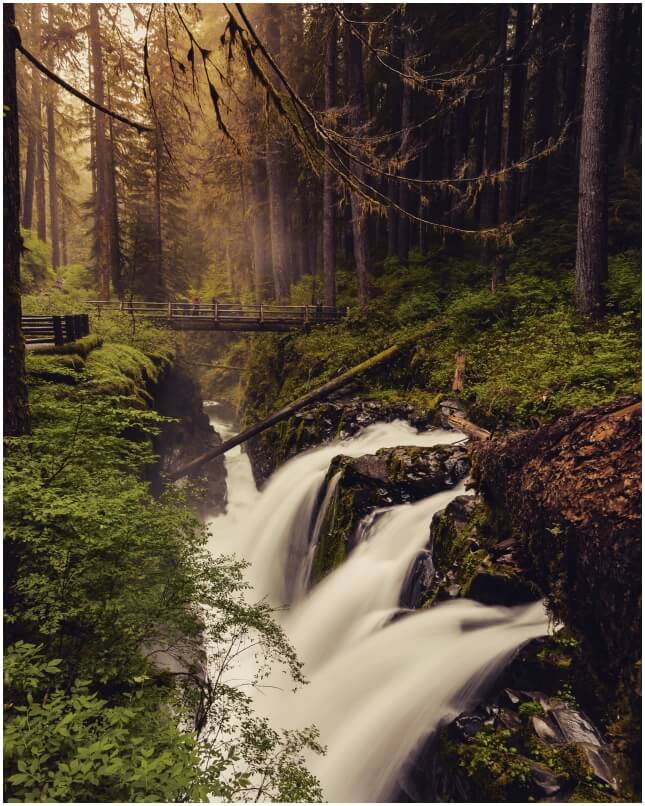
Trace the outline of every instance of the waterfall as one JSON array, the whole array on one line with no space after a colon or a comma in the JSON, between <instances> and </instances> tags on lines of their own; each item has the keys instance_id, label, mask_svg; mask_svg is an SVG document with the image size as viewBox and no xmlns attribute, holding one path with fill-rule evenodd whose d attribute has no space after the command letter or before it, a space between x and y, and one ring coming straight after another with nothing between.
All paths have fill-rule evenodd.
<instances>
[{"instance_id":1,"label":"waterfall","mask_svg":"<svg viewBox=\"0 0 645 806\"><path fill-rule=\"evenodd\" d=\"M428 540L431 517L464 491L463 484L413 504L392 507L366 519L360 526L361 539L340 567L307 593L306 582L325 506L334 498L336 479L322 489L331 459L339 453L356 457L386 447L447 445L463 439L459 433L437 430L419 433L402 421L370 426L355 438L313 449L289 461L273 475L262 492L255 489L248 457L237 448L226 456L229 486L227 513L211 520L211 551L239 554L250 562L250 578L257 596L268 596L276 605L290 604L281 621L301 660L310 683L298 692L275 689L256 699L256 709L279 727L296 728L315 723L328 750L326 756L310 758L310 769L319 777L326 799L332 802L385 801L396 786L397 776L414 750L443 721L470 707L487 681L522 643L547 631L547 620L541 603L515 608L488 607L464 599L394 619L402 586L412 563ZM232 428L217 418L217 408L211 410L211 424L225 437Z\"/></svg>"}]
</instances>

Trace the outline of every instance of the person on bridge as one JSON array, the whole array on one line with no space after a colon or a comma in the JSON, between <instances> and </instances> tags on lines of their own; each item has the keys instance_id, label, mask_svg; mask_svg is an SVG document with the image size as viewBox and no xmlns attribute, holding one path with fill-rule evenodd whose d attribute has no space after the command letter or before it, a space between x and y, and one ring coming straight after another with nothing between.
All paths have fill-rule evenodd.
<instances>
[{"instance_id":1,"label":"person on bridge","mask_svg":"<svg viewBox=\"0 0 645 806\"><path fill-rule=\"evenodd\" d=\"M199 314L199 309L201 304L201 300L199 296L197 295L196 295L193 300L193 308L192 312L194 316L198 316Z\"/></svg>"}]
</instances>

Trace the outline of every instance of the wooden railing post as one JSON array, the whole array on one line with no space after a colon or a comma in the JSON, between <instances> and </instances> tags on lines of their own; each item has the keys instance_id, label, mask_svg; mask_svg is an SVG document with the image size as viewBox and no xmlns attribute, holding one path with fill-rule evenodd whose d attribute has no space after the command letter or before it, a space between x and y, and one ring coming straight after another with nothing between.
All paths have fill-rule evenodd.
<instances>
[{"instance_id":1,"label":"wooden railing post","mask_svg":"<svg viewBox=\"0 0 645 806\"><path fill-rule=\"evenodd\" d=\"M168 302L167 311L167 317L168 319L172 319L172 302L170 301Z\"/></svg>"},{"instance_id":2,"label":"wooden railing post","mask_svg":"<svg viewBox=\"0 0 645 806\"><path fill-rule=\"evenodd\" d=\"M214 317L215 321L218 321L219 315L219 303L215 300L214 307Z\"/></svg>"},{"instance_id":3,"label":"wooden railing post","mask_svg":"<svg viewBox=\"0 0 645 806\"><path fill-rule=\"evenodd\" d=\"M264 308L263 303L260 303L260 323L263 323L264 319Z\"/></svg>"},{"instance_id":4,"label":"wooden railing post","mask_svg":"<svg viewBox=\"0 0 645 806\"><path fill-rule=\"evenodd\" d=\"M62 317L54 315L52 318L54 337L54 344L58 346L64 343L63 335L62 322Z\"/></svg>"},{"instance_id":5,"label":"wooden railing post","mask_svg":"<svg viewBox=\"0 0 645 806\"><path fill-rule=\"evenodd\" d=\"M76 340L76 336L75 319L73 315L64 315L65 327L65 335L64 342L71 342Z\"/></svg>"}]
</instances>

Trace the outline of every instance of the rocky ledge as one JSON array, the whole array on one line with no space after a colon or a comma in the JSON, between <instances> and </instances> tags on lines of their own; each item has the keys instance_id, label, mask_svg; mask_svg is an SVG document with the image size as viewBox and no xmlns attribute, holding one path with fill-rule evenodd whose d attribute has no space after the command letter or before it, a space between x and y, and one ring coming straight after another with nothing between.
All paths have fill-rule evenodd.
<instances>
[{"instance_id":1,"label":"rocky ledge","mask_svg":"<svg viewBox=\"0 0 645 806\"><path fill-rule=\"evenodd\" d=\"M446 416L455 411L464 412L460 405L452 401L441 401L432 409L418 407L409 402L401 401L386 402L342 395L297 413L289 420L249 441L246 446L251 462L256 482L260 486L283 463L297 454L330 441L344 439L353 436L366 427L378 422L390 422L396 420L405 420L419 430L435 425L450 428Z\"/></svg>"},{"instance_id":2,"label":"rocky ledge","mask_svg":"<svg viewBox=\"0 0 645 806\"><path fill-rule=\"evenodd\" d=\"M452 488L467 474L469 467L467 449L462 446L437 446L432 448L400 447L379 450L375 453L355 458L341 455L334 458L330 464L323 495L332 488L331 499L325 513L313 562L311 581L313 585L340 564L360 539L359 524L378 508L417 501L440 491Z\"/></svg>"}]
</instances>

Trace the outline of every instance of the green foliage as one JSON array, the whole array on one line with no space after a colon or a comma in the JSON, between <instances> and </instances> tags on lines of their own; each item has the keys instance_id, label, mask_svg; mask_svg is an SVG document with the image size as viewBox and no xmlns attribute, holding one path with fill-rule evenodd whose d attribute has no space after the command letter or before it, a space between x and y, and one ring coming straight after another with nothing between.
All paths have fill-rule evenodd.
<instances>
[{"instance_id":1,"label":"green foliage","mask_svg":"<svg viewBox=\"0 0 645 806\"><path fill-rule=\"evenodd\" d=\"M632 250L613 256L609 259L608 302L609 307L618 312L632 313L636 316L640 316L642 301L642 275L640 251Z\"/></svg>"},{"instance_id":2,"label":"green foliage","mask_svg":"<svg viewBox=\"0 0 645 806\"><path fill-rule=\"evenodd\" d=\"M543 716L544 711L540 703L535 701L522 702L518 707L518 714L522 717L526 719L532 716Z\"/></svg>"},{"instance_id":3,"label":"green foliage","mask_svg":"<svg viewBox=\"0 0 645 806\"><path fill-rule=\"evenodd\" d=\"M21 233L23 240L23 245L20 262L21 280L21 287L24 292L31 292L53 282L54 274L51 265L51 250L49 245L38 239L35 232L21 228Z\"/></svg>"},{"instance_id":4,"label":"green foliage","mask_svg":"<svg viewBox=\"0 0 645 806\"><path fill-rule=\"evenodd\" d=\"M8 649L4 672L5 694L9 702L5 719L4 742L6 780L14 801L85 802L111 800L125 802L182 800L186 798L204 800L207 793L203 786L195 738L181 730L159 696L154 696L133 679L133 689L123 696L123 704L112 706L91 689L87 681L78 680L69 689L64 686L60 659L47 660L40 646L18 642Z\"/></svg>"},{"instance_id":5,"label":"green foliage","mask_svg":"<svg viewBox=\"0 0 645 806\"><path fill-rule=\"evenodd\" d=\"M141 404L142 389L158 375L160 366L133 346L110 343L86 357L28 355L33 435L5 441L5 567L6 599L5 640L10 647L6 669L5 749L6 793L10 800L101 801L144 801L205 800L210 793L224 800L245 800L260 795L319 801L320 785L305 769L304 752L322 752L313 728L281 733L254 716L248 690L262 685L273 668L297 685L303 682L300 665L266 602L255 603L244 579L244 564L224 556L214 560L207 548L208 532L191 513L181 492L172 489L155 499L142 478L154 459L150 442L163 420ZM259 663L240 688L230 684L232 647L254 646ZM165 653L178 654L185 672L171 675L157 658ZM210 647L210 684L199 670L202 647ZM110 396L106 390L107 381L125 386Z\"/></svg>"},{"instance_id":6,"label":"green foliage","mask_svg":"<svg viewBox=\"0 0 645 806\"><path fill-rule=\"evenodd\" d=\"M522 791L528 779L529 768L525 759L518 754L518 749L512 742L512 732L506 729L496 730L491 726L484 726L473 738L470 743L460 748L458 765L466 770L467 774L482 784L491 796L497 793L503 798L509 789Z\"/></svg>"},{"instance_id":7,"label":"green foliage","mask_svg":"<svg viewBox=\"0 0 645 806\"><path fill-rule=\"evenodd\" d=\"M94 292L96 281L93 271L89 266L81 264L71 264L62 268L60 273L62 281L63 289L67 289L75 292Z\"/></svg>"}]
</instances>

